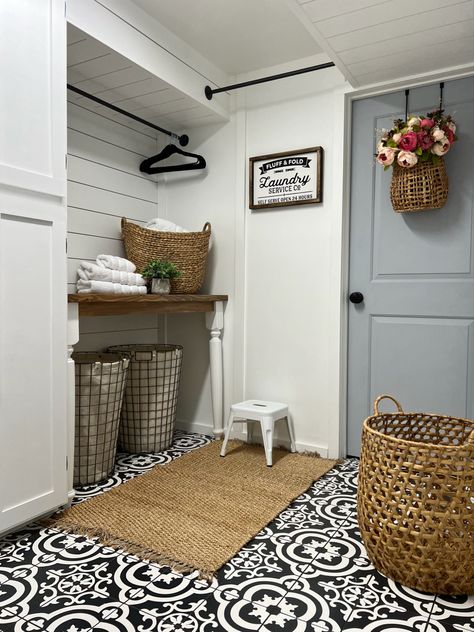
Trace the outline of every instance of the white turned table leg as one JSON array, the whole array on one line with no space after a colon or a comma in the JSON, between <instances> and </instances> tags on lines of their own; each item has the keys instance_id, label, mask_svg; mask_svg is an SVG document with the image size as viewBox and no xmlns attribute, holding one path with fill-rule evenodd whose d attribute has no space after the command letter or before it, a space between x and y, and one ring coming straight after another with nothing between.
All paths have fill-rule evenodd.
<instances>
[{"instance_id":1,"label":"white turned table leg","mask_svg":"<svg viewBox=\"0 0 474 632\"><path fill-rule=\"evenodd\" d=\"M72 354L74 350L74 345L78 343L79 339L79 305L71 302L68 306L68 326L67 341L68 345L67 374L68 380L67 403L67 430L68 444L67 448L68 462L68 496L69 504L71 504L75 493L73 485L74 461L75 414L75 366L72 358Z\"/></svg>"},{"instance_id":2,"label":"white turned table leg","mask_svg":"<svg viewBox=\"0 0 474 632\"><path fill-rule=\"evenodd\" d=\"M222 334L224 326L224 303L220 301L215 303L215 311L211 313L206 314L206 325L210 333L210 367L211 389L213 420L213 431L216 438L222 438L224 432L223 423L223 367L222 344Z\"/></svg>"}]
</instances>

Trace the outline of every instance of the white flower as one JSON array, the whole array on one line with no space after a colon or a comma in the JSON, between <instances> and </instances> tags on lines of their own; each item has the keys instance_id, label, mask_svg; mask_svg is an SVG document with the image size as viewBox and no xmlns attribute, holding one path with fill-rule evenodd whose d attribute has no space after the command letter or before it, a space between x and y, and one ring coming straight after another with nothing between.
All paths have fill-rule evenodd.
<instances>
[{"instance_id":1,"label":"white flower","mask_svg":"<svg viewBox=\"0 0 474 632\"><path fill-rule=\"evenodd\" d=\"M444 131L442 130L438 127L434 127L432 131L432 137L434 141L439 142L437 141L441 142L446 139Z\"/></svg>"},{"instance_id":2,"label":"white flower","mask_svg":"<svg viewBox=\"0 0 474 632\"><path fill-rule=\"evenodd\" d=\"M382 140L377 144L376 153L378 154L382 152L385 148L385 145L383 141Z\"/></svg>"},{"instance_id":3,"label":"white flower","mask_svg":"<svg viewBox=\"0 0 474 632\"><path fill-rule=\"evenodd\" d=\"M449 150L450 149L450 145L449 141L445 138L443 142L437 142L432 146L431 151L434 154L438 156L442 156L446 154Z\"/></svg>"},{"instance_id":4,"label":"white flower","mask_svg":"<svg viewBox=\"0 0 474 632\"><path fill-rule=\"evenodd\" d=\"M417 155L415 153L408 151L403 151L403 150L398 153L397 160L398 164L402 167L408 168L414 166L418 161Z\"/></svg>"},{"instance_id":5,"label":"white flower","mask_svg":"<svg viewBox=\"0 0 474 632\"><path fill-rule=\"evenodd\" d=\"M379 152L376 158L377 162L378 162L384 166L390 166L394 162L395 156L395 149L388 147L384 147L381 152Z\"/></svg>"},{"instance_id":6,"label":"white flower","mask_svg":"<svg viewBox=\"0 0 474 632\"><path fill-rule=\"evenodd\" d=\"M401 133L395 133L392 137L393 141L398 144L399 141L402 135Z\"/></svg>"},{"instance_id":7,"label":"white flower","mask_svg":"<svg viewBox=\"0 0 474 632\"><path fill-rule=\"evenodd\" d=\"M410 118L407 123L408 127L412 128L415 126L420 125L421 121L422 120L418 117L410 117Z\"/></svg>"},{"instance_id":8,"label":"white flower","mask_svg":"<svg viewBox=\"0 0 474 632\"><path fill-rule=\"evenodd\" d=\"M455 134L456 130L456 125L453 121L447 123L447 127Z\"/></svg>"}]
</instances>

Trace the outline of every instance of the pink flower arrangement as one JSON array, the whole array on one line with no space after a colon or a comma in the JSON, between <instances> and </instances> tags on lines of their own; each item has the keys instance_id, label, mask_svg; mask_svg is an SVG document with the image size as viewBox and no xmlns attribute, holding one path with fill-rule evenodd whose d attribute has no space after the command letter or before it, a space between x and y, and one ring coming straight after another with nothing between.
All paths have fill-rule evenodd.
<instances>
[{"instance_id":1,"label":"pink flower arrangement","mask_svg":"<svg viewBox=\"0 0 474 632\"><path fill-rule=\"evenodd\" d=\"M406 122L400 119L395 120L393 128L388 131L384 130L382 137L377 146L376 160L387 169L395 163L404 168L411 168L419 162L425 162L437 164L450 149L453 143L457 140L456 131L456 124L450 115L444 116L442 109L426 114L425 118L420 116L410 116Z\"/></svg>"}]
</instances>

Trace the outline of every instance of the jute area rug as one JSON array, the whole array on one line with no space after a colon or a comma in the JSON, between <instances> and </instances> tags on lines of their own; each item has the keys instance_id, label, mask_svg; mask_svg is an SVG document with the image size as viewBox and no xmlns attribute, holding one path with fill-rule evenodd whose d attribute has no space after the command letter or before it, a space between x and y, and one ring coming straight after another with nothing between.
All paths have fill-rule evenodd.
<instances>
[{"instance_id":1,"label":"jute area rug","mask_svg":"<svg viewBox=\"0 0 474 632\"><path fill-rule=\"evenodd\" d=\"M293 500L307 489L312 483L333 467L336 461L278 450L273 451L273 468L266 467L263 447L234 441L229 442L227 456L220 458L221 441L217 441L162 466L157 466L151 471L96 497L70 508L47 524L74 533L98 537L103 545L121 549L149 560L168 565L177 571L199 570L201 577L209 578Z\"/></svg>"}]
</instances>

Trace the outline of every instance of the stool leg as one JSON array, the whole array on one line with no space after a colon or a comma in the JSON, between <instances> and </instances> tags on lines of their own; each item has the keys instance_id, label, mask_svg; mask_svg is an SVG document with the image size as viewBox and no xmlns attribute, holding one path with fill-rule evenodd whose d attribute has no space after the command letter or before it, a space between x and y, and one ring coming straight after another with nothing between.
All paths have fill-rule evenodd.
<instances>
[{"instance_id":1,"label":"stool leg","mask_svg":"<svg viewBox=\"0 0 474 632\"><path fill-rule=\"evenodd\" d=\"M264 446L267 466L270 467L272 466L272 457L273 439L273 435L274 421L272 417L263 417L261 420L261 427Z\"/></svg>"},{"instance_id":2,"label":"stool leg","mask_svg":"<svg viewBox=\"0 0 474 632\"><path fill-rule=\"evenodd\" d=\"M294 436L293 420L290 414L289 413L286 417L287 426L290 439L290 448L292 453L296 452L295 435Z\"/></svg>"},{"instance_id":3,"label":"stool leg","mask_svg":"<svg viewBox=\"0 0 474 632\"><path fill-rule=\"evenodd\" d=\"M252 444L253 436L253 422L249 421L247 421L247 442L248 444Z\"/></svg>"},{"instance_id":4,"label":"stool leg","mask_svg":"<svg viewBox=\"0 0 474 632\"><path fill-rule=\"evenodd\" d=\"M234 414L231 412L229 416L227 427L225 433L225 437L222 446L220 454L221 457L224 457L226 452L226 448L228 443L234 419Z\"/></svg>"}]
</instances>

